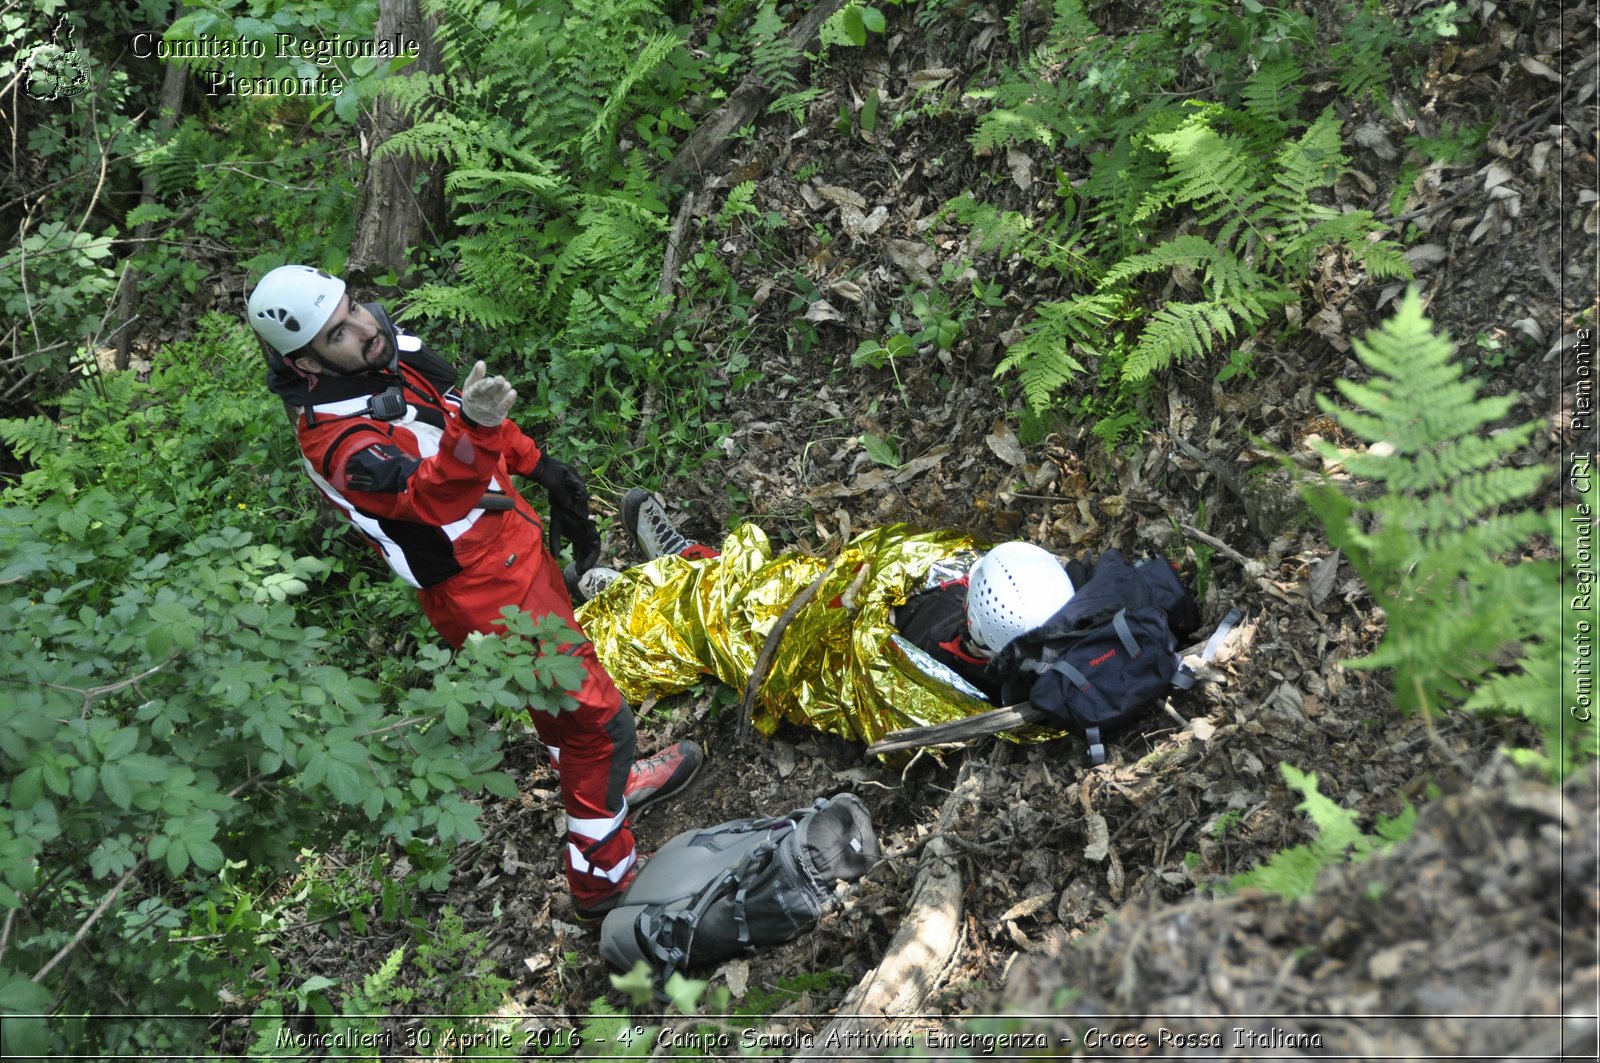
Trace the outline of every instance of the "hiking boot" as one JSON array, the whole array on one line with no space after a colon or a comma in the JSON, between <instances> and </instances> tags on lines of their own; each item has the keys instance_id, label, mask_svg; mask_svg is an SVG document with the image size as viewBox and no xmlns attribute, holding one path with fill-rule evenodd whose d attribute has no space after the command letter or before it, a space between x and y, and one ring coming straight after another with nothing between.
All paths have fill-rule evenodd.
<instances>
[{"instance_id":1,"label":"hiking boot","mask_svg":"<svg viewBox=\"0 0 1600 1063\"><path fill-rule=\"evenodd\" d=\"M603 921L605 915L618 906L649 857L640 855L624 877L613 890L602 897L586 905L573 898L573 906L577 922L582 925L595 925Z\"/></svg>"},{"instance_id":2,"label":"hiking boot","mask_svg":"<svg viewBox=\"0 0 1600 1063\"><path fill-rule=\"evenodd\" d=\"M636 546L648 561L667 555L681 554L701 544L684 536L672 523L661 503L650 492L636 488L628 491L623 497L621 504L622 521Z\"/></svg>"},{"instance_id":3,"label":"hiking boot","mask_svg":"<svg viewBox=\"0 0 1600 1063\"><path fill-rule=\"evenodd\" d=\"M586 571L576 582L578 602L585 602L596 597L621 575L618 570L603 566L596 566Z\"/></svg>"},{"instance_id":4,"label":"hiking boot","mask_svg":"<svg viewBox=\"0 0 1600 1063\"><path fill-rule=\"evenodd\" d=\"M635 762L629 774L624 793L630 813L635 815L657 803L680 795L691 783L703 762L704 756L698 744L691 740L683 740L665 748L652 756Z\"/></svg>"}]
</instances>

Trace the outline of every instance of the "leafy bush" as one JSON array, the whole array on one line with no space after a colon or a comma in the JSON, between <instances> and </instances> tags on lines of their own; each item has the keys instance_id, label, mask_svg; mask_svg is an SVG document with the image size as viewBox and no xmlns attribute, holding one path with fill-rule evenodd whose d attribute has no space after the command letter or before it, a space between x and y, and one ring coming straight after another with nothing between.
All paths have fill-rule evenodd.
<instances>
[{"instance_id":1,"label":"leafy bush","mask_svg":"<svg viewBox=\"0 0 1600 1063\"><path fill-rule=\"evenodd\" d=\"M1458 706L1526 717L1543 731L1548 770L1558 778L1598 749L1594 724L1568 719L1566 708L1577 703L1577 670L1561 668L1563 575L1577 557L1528 559L1511 556L1540 536L1565 544L1564 522L1591 518L1593 510L1538 512L1522 508L1552 475L1549 466L1517 466L1506 459L1533 438L1538 421L1495 430L1514 404L1514 396L1482 397L1477 380L1465 375L1448 338L1435 333L1414 290L1405 297L1391 321L1354 344L1357 357L1374 375L1364 383L1341 379L1336 385L1353 410L1319 396L1319 403L1348 433L1377 447L1348 453L1322 441L1318 450L1352 476L1382 488L1376 495L1327 481L1304 491L1307 502L1326 527L1330 543L1342 549L1386 612L1387 627L1378 649L1350 667L1393 670L1395 703L1406 713Z\"/></svg>"},{"instance_id":2,"label":"leafy bush","mask_svg":"<svg viewBox=\"0 0 1600 1063\"><path fill-rule=\"evenodd\" d=\"M975 96L989 104L971 139L979 151L1038 142L1053 152L1079 151L1088 177L1077 183L1057 169L1057 209L1032 215L1001 210L969 194L948 204L958 221L972 228L982 251L1016 255L1066 278L1073 295L1038 305L996 372L1016 372L1034 415L1059 402L1062 390L1081 374L1095 374L1111 398L1078 398L1076 409L1097 419L1096 432L1109 442L1130 429L1145 380L1178 360L1204 361L1220 380L1250 371L1247 336L1283 320L1283 309L1302 298L1321 257L1336 251L1377 280L1411 275L1397 245L1373 239L1383 228L1369 211L1343 213L1319 201L1344 171L1340 126L1329 109L1308 120L1301 115L1305 83L1336 69L1365 71L1352 91L1375 91L1396 39L1427 39L1436 29L1377 31L1385 16L1370 4L1326 55L1311 17L1289 8L1195 0L1165 6L1155 24L1118 34L1102 32L1081 0L1059 0L1045 43L1030 60ZM1185 81L1198 68L1206 80Z\"/></svg>"},{"instance_id":3,"label":"leafy bush","mask_svg":"<svg viewBox=\"0 0 1600 1063\"><path fill-rule=\"evenodd\" d=\"M0 421L0 434L36 466L0 496L0 882L0 1013L53 1012L54 1028L6 1019L7 1050L37 1051L48 1045L99 1053L187 1052L198 1046L204 1024L161 1024L135 1015L210 1014L223 990L244 1001L271 988L280 971L257 932L260 914L240 897L293 871L303 848L330 849L353 830L406 849L427 890L448 884L450 847L480 836L474 794L513 796L516 784L500 770L501 716L521 720L526 706L561 712L582 677L578 661L545 648L575 637L558 620L508 616L509 638L473 639L457 660L431 643L390 670L388 686L358 671L371 654L346 585L325 584L334 566L311 555L321 543L277 405L260 385L253 343L237 322L213 316L198 343L174 346L167 366L146 385L122 375L63 399L63 420ZM82 1017L111 1010L129 1017L91 1022ZM197 938L182 929L213 926Z\"/></svg>"},{"instance_id":4,"label":"leafy bush","mask_svg":"<svg viewBox=\"0 0 1600 1063\"><path fill-rule=\"evenodd\" d=\"M586 0L560 5L500 6L473 0L433 2L447 73L391 79L386 89L415 122L378 151L419 156L442 163L461 234L432 255L432 279L411 293L404 317L431 319L430 336L437 342L472 333L473 352L534 383L522 389L529 421L550 423L563 456L612 455L635 466L616 479L637 475L669 441L663 434L643 440L645 455L630 454L630 438L639 420L656 416L661 397L708 375L697 352L667 338L657 274L665 243L667 210L643 149L623 147L623 130L689 127L679 101L704 83L677 29L648 3ZM699 437L698 412L711 398L690 388L690 416L670 418L673 426ZM493 7L496 30L490 47L481 28ZM693 462L703 450L678 457ZM654 155L666 148L657 136Z\"/></svg>"}]
</instances>

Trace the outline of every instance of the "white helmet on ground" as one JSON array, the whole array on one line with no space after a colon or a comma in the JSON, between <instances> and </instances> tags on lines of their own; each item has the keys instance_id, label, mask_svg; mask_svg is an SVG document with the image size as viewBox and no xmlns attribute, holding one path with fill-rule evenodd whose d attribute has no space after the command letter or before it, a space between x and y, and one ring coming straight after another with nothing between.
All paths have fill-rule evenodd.
<instances>
[{"instance_id":1,"label":"white helmet on ground","mask_svg":"<svg viewBox=\"0 0 1600 1063\"><path fill-rule=\"evenodd\" d=\"M992 657L1019 636L1043 624L1066 604L1074 592L1072 583L1060 562L1050 553L1030 543L1010 542L991 549L974 567L970 575L967 599L968 629L973 642Z\"/></svg>"},{"instance_id":2,"label":"white helmet on ground","mask_svg":"<svg viewBox=\"0 0 1600 1063\"><path fill-rule=\"evenodd\" d=\"M248 299L247 314L250 324L261 338L280 355L288 355L310 344L337 307L346 287L343 281L318 268L304 265L285 265L268 272L256 286Z\"/></svg>"}]
</instances>

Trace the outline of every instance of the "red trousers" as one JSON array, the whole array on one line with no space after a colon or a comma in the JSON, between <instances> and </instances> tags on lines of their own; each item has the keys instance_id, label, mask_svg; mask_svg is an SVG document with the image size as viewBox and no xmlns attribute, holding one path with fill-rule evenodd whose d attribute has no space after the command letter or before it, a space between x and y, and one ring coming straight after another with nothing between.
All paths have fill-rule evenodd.
<instances>
[{"instance_id":1,"label":"red trousers","mask_svg":"<svg viewBox=\"0 0 1600 1063\"><path fill-rule=\"evenodd\" d=\"M567 828L566 871L570 892L582 907L610 895L637 861L634 836L627 822L623 791L636 754L635 717L587 641L559 648L583 661L586 676L576 696L578 708L555 715L530 709L535 730L557 764ZM444 583L418 592L424 610L440 636L459 649L469 633L497 631L504 606L517 605L537 619L553 613L581 632L557 561L545 549L541 528L527 523Z\"/></svg>"}]
</instances>

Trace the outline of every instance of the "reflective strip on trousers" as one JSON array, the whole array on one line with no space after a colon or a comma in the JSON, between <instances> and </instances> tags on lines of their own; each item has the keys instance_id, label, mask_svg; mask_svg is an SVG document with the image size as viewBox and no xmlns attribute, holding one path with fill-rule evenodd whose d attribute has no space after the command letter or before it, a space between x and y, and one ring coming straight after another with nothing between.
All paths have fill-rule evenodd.
<instances>
[{"instance_id":1,"label":"reflective strip on trousers","mask_svg":"<svg viewBox=\"0 0 1600 1063\"><path fill-rule=\"evenodd\" d=\"M581 849L570 841L568 846L570 866L574 872L591 875L605 879L612 883L620 882L637 861L637 851L630 851L627 857L609 870L597 868L586 860Z\"/></svg>"}]
</instances>

